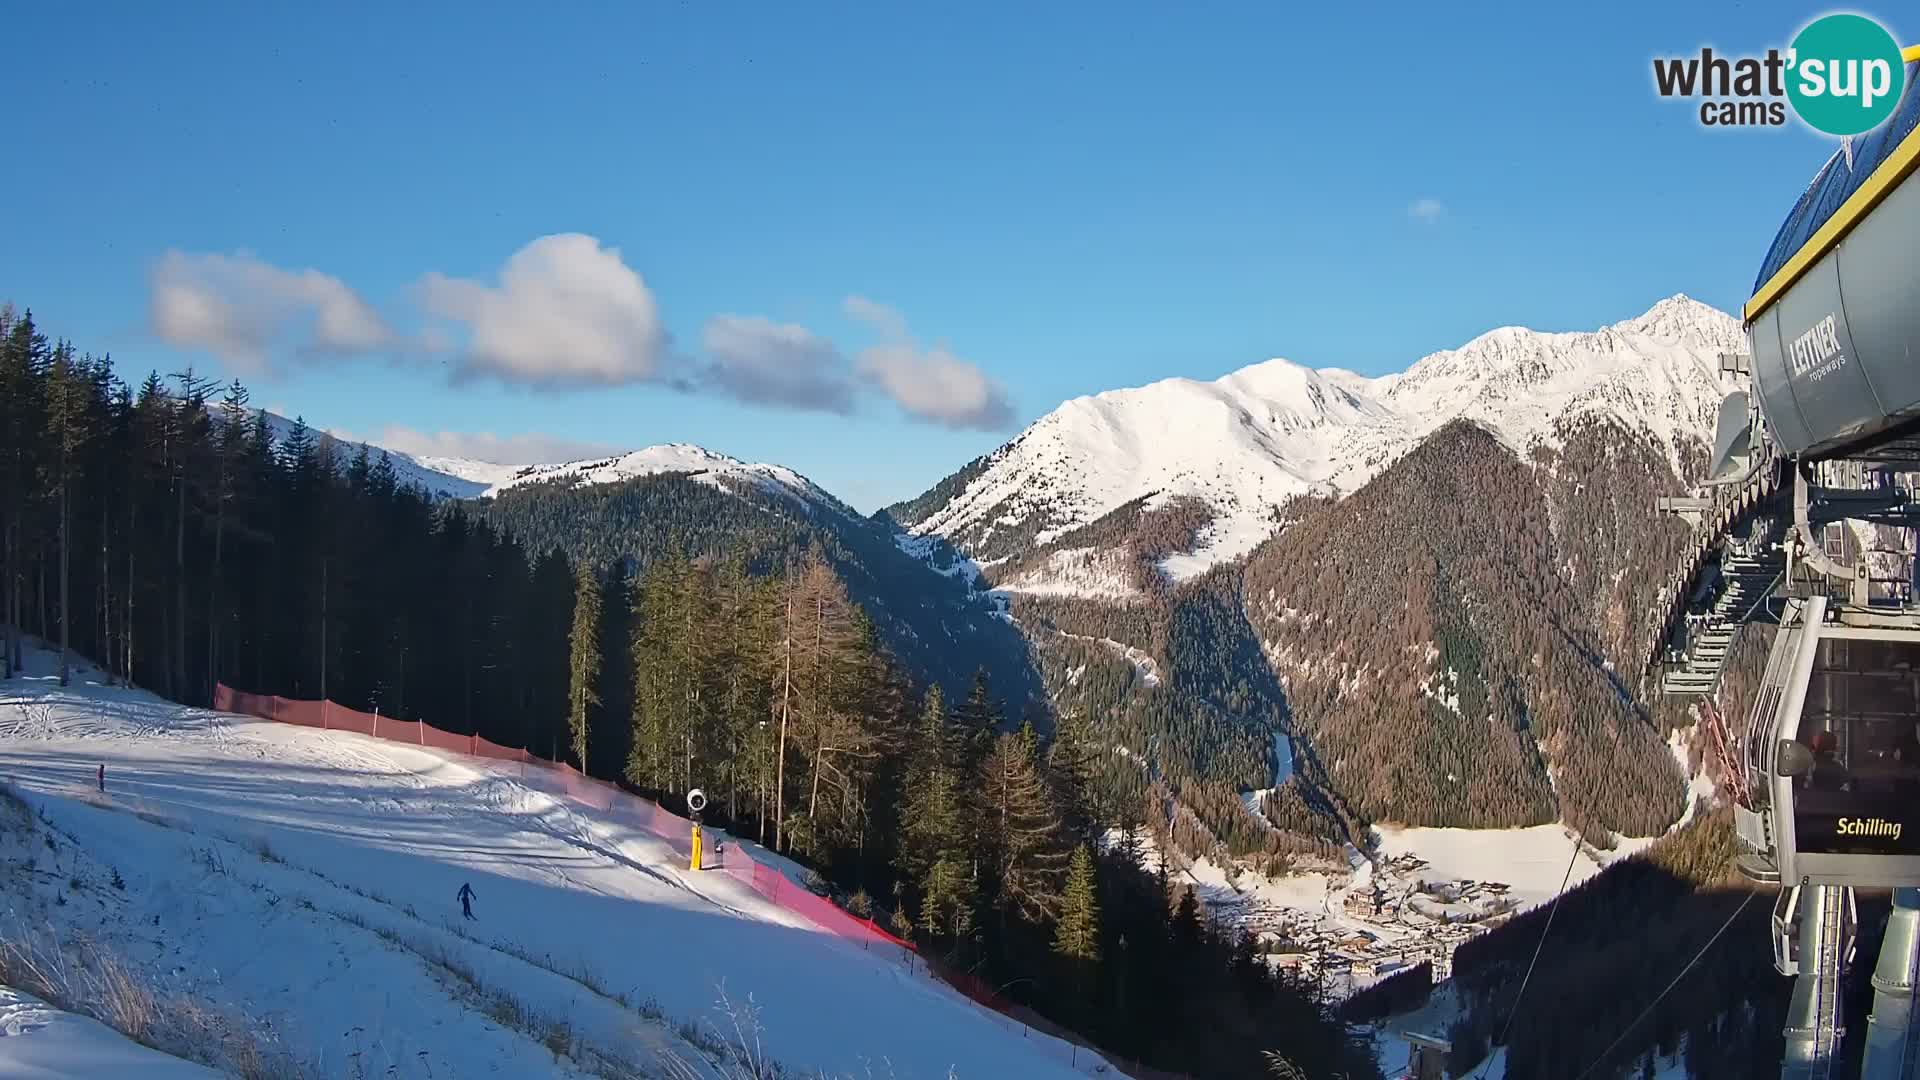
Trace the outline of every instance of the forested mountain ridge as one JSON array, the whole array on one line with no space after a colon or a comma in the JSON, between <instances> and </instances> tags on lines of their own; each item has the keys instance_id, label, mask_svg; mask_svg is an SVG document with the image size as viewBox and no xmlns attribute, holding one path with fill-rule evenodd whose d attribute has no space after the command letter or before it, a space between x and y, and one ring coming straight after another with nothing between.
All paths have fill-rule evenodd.
<instances>
[{"instance_id":1,"label":"forested mountain ridge","mask_svg":"<svg viewBox=\"0 0 1920 1080\"><path fill-rule=\"evenodd\" d=\"M899 548L889 521L859 516L794 473L773 481L758 471L664 471L593 483L575 472L498 489L492 497L471 503L473 512L536 551L557 548L575 560L602 569L620 563L624 573L638 574L665 557L740 558L756 573L771 574L817 548L875 624L883 643L918 678L940 683L955 699L965 694L976 671L987 669L997 692L1017 716L1039 700L1040 685L1023 638L1002 616L997 601L974 590L969 574L941 574Z\"/></svg>"},{"instance_id":2,"label":"forested mountain ridge","mask_svg":"<svg viewBox=\"0 0 1920 1080\"><path fill-rule=\"evenodd\" d=\"M1663 831L1684 810L1684 779L1647 707L1613 672L1629 668L1653 576L1631 568L1662 565L1684 532L1680 523L1655 519L1649 497L1644 511L1610 513L1611 501L1653 484L1652 449L1609 421L1565 433L1565 453L1524 464L1486 430L1462 420L1448 426L1359 492L1308 516L1256 552L1245 572L1248 607L1264 648L1286 689L1297 734L1325 760L1334 788L1369 820L1445 826L1502 827L1565 821L1605 844L1608 833L1647 837Z\"/></svg>"},{"instance_id":3,"label":"forested mountain ridge","mask_svg":"<svg viewBox=\"0 0 1920 1080\"><path fill-rule=\"evenodd\" d=\"M879 631L882 641L920 681L938 681L951 696L964 695L976 671L985 669L1015 715L1040 705L1040 684L1024 641L1005 619L999 600L981 593L951 548L937 538L921 538L903 546L889 517L864 517L818 485L788 467L744 461L691 444L665 444L609 456L550 464L510 466L457 458L421 457L312 431L303 422L261 412L265 433L282 446L299 431L338 472L346 472L356 457L384 458L393 483L431 501L460 501L474 517L510 534L528 551L560 551L603 572L618 562L623 576L637 576L663 557L740 558L755 574L775 574L813 548L821 551Z\"/></svg>"}]
</instances>

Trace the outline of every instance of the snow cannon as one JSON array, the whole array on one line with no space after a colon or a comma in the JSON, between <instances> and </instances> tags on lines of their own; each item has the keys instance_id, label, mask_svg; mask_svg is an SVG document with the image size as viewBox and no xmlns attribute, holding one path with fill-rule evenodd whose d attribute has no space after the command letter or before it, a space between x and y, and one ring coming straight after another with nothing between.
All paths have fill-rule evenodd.
<instances>
[{"instance_id":1,"label":"snow cannon","mask_svg":"<svg viewBox=\"0 0 1920 1080\"><path fill-rule=\"evenodd\" d=\"M690 814L691 828L690 871L699 871L703 869L702 848L702 812L707 804L707 798L699 788L693 788L685 795Z\"/></svg>"},{"instance_id":2,"label":"snow cannon","mask_svg":"<svg viewBox=\"0 0 1920 1080\"><path fill-rule=\"evenodd\" d=\"M1753 385L1772 438L1782 454L1811 461L1840 456L1864 444L1920 437L1920 263L1914 256L1920 244L1920 98L1920 64L1910 49L1905 94L1891 118L1874 131L1846 142L1823 166L1776 234L1743 312L1751 344Z\"/></svg>"}]
</instances>

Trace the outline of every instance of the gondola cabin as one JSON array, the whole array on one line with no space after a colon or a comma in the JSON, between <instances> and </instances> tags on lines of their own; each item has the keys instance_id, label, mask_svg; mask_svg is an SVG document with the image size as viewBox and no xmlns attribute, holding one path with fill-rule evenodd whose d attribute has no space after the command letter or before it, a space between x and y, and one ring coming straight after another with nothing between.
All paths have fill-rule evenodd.
<instances>
[{"instance_id":1,"label":"gondola cabin","mask_svg":"<svg viewBox=\"0 0 1920 1080\"><path fill-rule=\"evenodd\" d=\"M1747 734L1745 760L1749 773L1750 804L1737 807L1739 834L1750 854L1744 866L1753 876L1793 885L1920 886L1920 626L1894 625L1872 613L1831 608L1825 596L1793 601L1777 635Z\"/></svg>"}]
</instances>

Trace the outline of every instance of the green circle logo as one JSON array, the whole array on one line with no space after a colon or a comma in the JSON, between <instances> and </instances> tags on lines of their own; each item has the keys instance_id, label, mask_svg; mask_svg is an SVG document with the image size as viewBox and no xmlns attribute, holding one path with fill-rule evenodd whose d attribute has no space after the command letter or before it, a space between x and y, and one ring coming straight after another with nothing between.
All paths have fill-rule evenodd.
<instances>
[{"instance_id":1,"label":"green circle logo","mask_svg":"<svg viewBox=\"0 0 1920 1080\"><path fill-rule=\"evenodd\" d=\"M1852 14L1831 14L1813 21L1794 39L1789 56L1788 97L1797 114L1812 128L1833 136L1854 136L1873 130L1893 115L1905 88L1905 66L1898 43L1887 30L1869 18Z\"/></svg>"}]
</instances>

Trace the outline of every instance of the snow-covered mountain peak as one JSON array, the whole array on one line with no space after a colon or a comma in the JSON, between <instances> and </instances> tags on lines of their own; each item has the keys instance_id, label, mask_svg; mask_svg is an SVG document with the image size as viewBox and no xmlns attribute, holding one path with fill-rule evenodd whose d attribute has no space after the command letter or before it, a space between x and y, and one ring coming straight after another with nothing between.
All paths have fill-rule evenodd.
<instances>
[{"instance_id":1,"label":"snow-covered mountain peak","mask_svg":"<svg viewBox=\"0 0 1920 1080\"><path fill-rule=\"evenodd\" d=\"M1162 568L1181 577L1244 554L1272 533L1278 505L1297 493L1353 492L1446 422L1466 418L1487 427L1518 452L1554 439L1562 420L1599 415L1656 439L1677 469L1686 441L1705 437L1721 395L1717 353L1739 347L1743 334L1736 319L1685 296L1673 296L1632 319L1593 331L1548 333L1510 325L1486 331L1460 347L1424 356L1402 372L1376 377L1273 358L1208 382L1179 378L1070 400L987 458L944 498L901 518L915 534L943 536L984 566L1039 548L1143 496L1149 509L1180 497L1200 498L1214 510L1194 553L1170 559Z\"/></svg>"},{"instance_id":2,"label":"snow-covered mountain peak","mask_svg":"<svg viewBox=\"0 0 1920 1080\"><path fill-rule=\"evenodd\" d=\"M440 467L460 476L486 480L487 488L479 494L490 497L517 486L548 481L562 481L578 485L612 484L643 477L667 474L687 474L702 482L729 490L729 482L745 482L768 492L794 499L805 505L822 505L848 514L853 512L801 474L782 466L747 462L691 443L669 443L596 458L549 464L503 466L452 459L434 459Z\"/></svg>"},{"instance_id":3,"label":"snow-covered mountain peak","mask_svg":"<svg viewBox=\"0 0 1920 1080\"><path fill-rule=\"evenodd\" d=\"M1371 381L1342 369L1312 369L1285 359L1274 359L1236 371L1216 381L1213 385L1241 400L1265 403L1270 424L1282 424L1293 429L1362 422L1385 415L1388 410L1375 399Z\"/></svg>"},{"instance_id":4,"label":"snow-covered mountain peak","mask_svg":"<svg viewBox=\"0 0 1920 1080\"><path fill-rule=\"evenodd\" d=\"M1683 342L1704 341L1731 350L1744 348L1744 336L1739 319L1683 294L1676 294L1661 301L1642 316L1616 324L1610 328L1618 332L1638 334L1659 340Z\"/></svg>"},{"instance_id":5,"label":"snow-covered mountain peak","mask_svg":"<svg viewBox=\"0 0 1920 1080\"><path fill-rule=\"evenodd\" d=\"M326 435L335 447L336 467L344 468L363 445L372 457L387 453L399 484L419 489L432 498L470 499L492 497L517 486L545 481L562 481L585 486L616 483L641 477L673 473L684 474L726 491L743 484L797 501L805 508L820 506L855 517L855 512L801 474L782 466L748 462L689 443L662 444L596 458L546 464L517 465L446 456L416 455L342 438L311 428L315 441ZM297 423L267 412L268 423L277 444L285 442Z\"/></svg>"}]
</instances>

